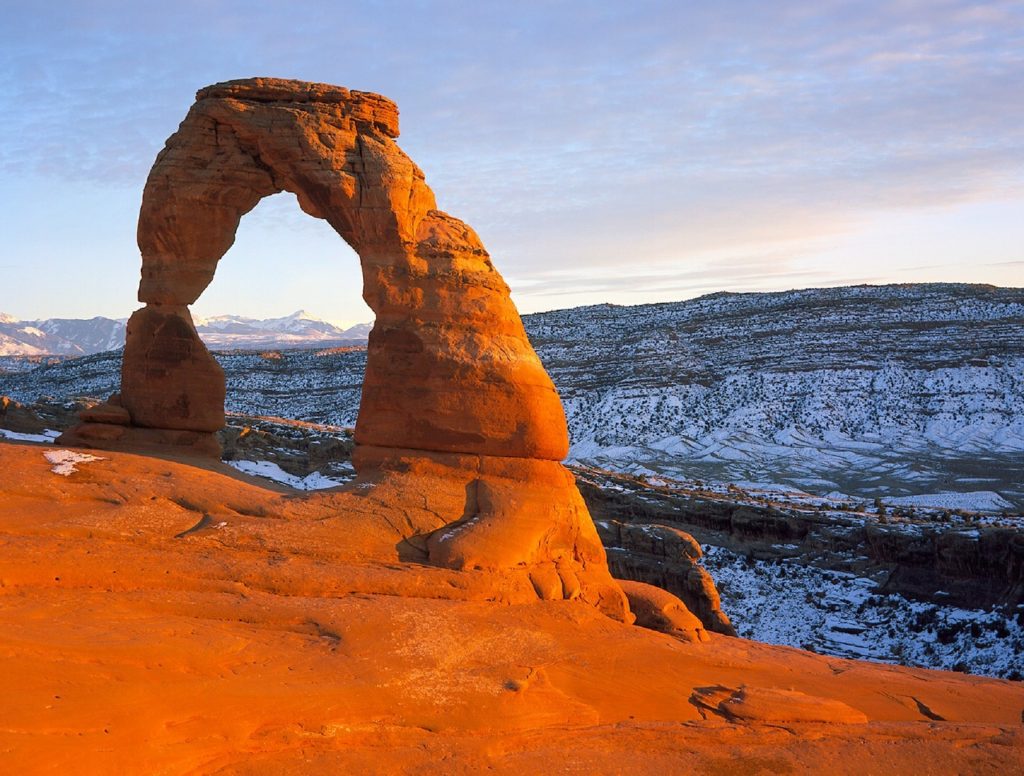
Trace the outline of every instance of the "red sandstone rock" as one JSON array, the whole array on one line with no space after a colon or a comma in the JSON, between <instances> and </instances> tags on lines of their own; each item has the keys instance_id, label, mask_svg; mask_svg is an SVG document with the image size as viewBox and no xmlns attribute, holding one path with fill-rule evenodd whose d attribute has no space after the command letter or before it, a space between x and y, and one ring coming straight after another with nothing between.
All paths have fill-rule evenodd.
<instances>
[{"instance_id":1,"label":"red sandstone rock","mask_svg":"<svg viewBox=\"0 0 1024 776\"><path fill-rule=\"evenodd\" d=\"M131 421L131 415L121 406L108 403L100 403L84 410L78 416L83 422L92 423L108 424L119 425L128 425Z\"/></svg>"},{"instance_id":2,"label":"red sandstone rock","mask_svg":"<svg viewBox=\"0 0 1024 776\"><path fill-rule=\"evenodd\" d=\"M14 432L38 434L43 432L46 428L46 423L31 409L7 396L0 395L0 428L4 428Z\"/></svg>"},{"instance_id":3,"label":"red sandstone rock","mask_svg":"<svg viewBox=\"0 0 1024 776\"><path fill-rule=\"evenodd\" d=\"M120 439L125 435L126 427L122 425L100 422L90 422L83 418L84 422L75 427L75 436L87 446L89 442L112 442Z\"/></svg>"},{"instance_id":4,"label":"red sandstone rock","mask_svg":"<svg viewBox=\"0 0 1024 776\"><path fill-rule=\"evenodd\" d=\"M786 722L821 722L855 724L865 724L869 718L862 712L837 699L812 696L798 691L775 688L743 687L718 705L719 710L732 719L744 722L779 723Z\"/></svg>"},{"instance_id":5,"label":"red sandstone rock","mask_svg":"<svg viewBox=\"0 0 1024 776\"><path fill-rule=\"evenodd\" d=\"M139 298L150 306L130 322L123 369L122 398L137 425L206 431L219 429L222 398L214 385L219 379L199 341L167 315L188 319L185 306L195 301L212 279L219 260L231 245L240 219L264 197L283 190L294 193L304 211L327 222L358 252L363 269L364 297L376 314L355 438L359 444L409 449L561 460L569 447L564 415L554 387L530 345L506 287L472 228L439 210L419 168L397 147L397 108L384 97L328 85L273 79L248 79L200 89L194 106L158 157L145 187L138 232L143 261Z\"/></svg>"},{"instance_id":6,"label":"red sandstone rock","mask_svg":"<svg viewBox=\"0 0 1024 776\"><path fill-rule=\"evenodd\" d=\"M508 290L472 228L439 210L420 170L397 146L397 108L384 97L328 85L270 79L251 79L206 87L156 160L144 190L138 233L143 268L138 298L147 304L128 321L119 403L131 418L130 427L114 405L83 416L83 423L60 438L61 444L218 456L214 433L224 425L224 374L197 336L188 308L212 280L219 259L231 246L240 218L266 196L285 190L295 194L303 211L326 220L361 256L365 299L377 315L371 335L353 458L367 497L378 508L369 513L363 500L339 496L339 506L365 516L359 530L381 544L377 552L453 569L498 571L509 580L508 600L581 600L618 620L632 620L625 597L609 573L605 553L571 474L558 463L568 451L568 433L559 397L528 340Z\"/></svg>"},{"instance_id":7,"label":"red sandstone rock","mask_svg":"<svg viewBox=\"0 0 1024 776\"><path fill-rule=\"evenodd\" d=\"M446 454L356 446L354 462L359 470L371 472L369 496L377 506L402 515L399 557L463 571L489 571L515 576L540 600L583 600L616 620L632 620L623 591L609 573L605 552L571 473L557 462L532 459ZM388 535L383 542L392 546L396 539Z\"/></svg>"},{"instance_id":8,"label":"red sandstone rock","mask_svg":"<svg viewBox=\"0 0 1024 776\"><path fill-rule=\"evenodd\" d=\"M137 233L143 265L138 299L147 304L128 321L119 398L132 424L112 405L83 416L84 423L61 437L60 443L142 450L168 446L186 454L218 455L214 433L224 425L224 374L198 337L188 309L212 280L219 259L231 246L240 218L264 197L285 190L295 194L304 212L327 221L360 255L366 301L375 312L357 427L354 461L376 503L405 518L399 525L376 513L364 529L400 551L399 557L460 570L485 569L504 572L515 580L516 594L545 600L580 599L618 620L631 620L625 597L610 575L604 551L572 477L558 462L569 450L565 417L555 389L529 342L505 284L472 228L439 210L419 168L397 147L397 108L384 97L328 85L272 79L248 79L200 89L195 104L155 162L144 191Z\"/></svg>"},{"instance_id":9,"label":"red sandstone rock","mask_svg":"<svg viewBox=\"0 0 1024 776\"><path fill-rule=\"evenodd\" d=\"M222 773L271 774L406 773L592 773L667 774L690 770L700 773L1019 773L1024 737L1020 721L1024 690L1018 682L846 660L711 634L710 644L687 643L611 620L582 600L539 603L527 569L455 570L400 560L427 557L423 538L466 502L472 472L443 460L409 459L408 470L384 469L345 490L299 498L215 463L106 452L69 477L59 477L39 446L0 443L0 543L4 548L0 594L0 697L4 698L0 743L5 773Z\"/></svg>"},{"instance_id":10,"label":"red sandstone rock","mask_svg":"<svg viewBox=\"0 0 1024 776\"><path fill-rule=\"evenodd\" d=\"M135 312L128 321L121 382L121 402L130 414L133 424L141 427L213 432L223 427L225 386L223 370L201 342L186 306L154 305Z\"/></svg>"},{"instance_id":11,"label":"red sandstone rock","mask_svg":"<svg viewBox=\"0 0 1024 776\"><path fill-rule=\"evenodd\" d=\"M627 597L630 609L636 617L636 625L669 634L688 642L705 642L711 639L700 619L690 611L680 599L665 590L645 583L628 580L616 580Z\"/></svg>"}]
</instances>

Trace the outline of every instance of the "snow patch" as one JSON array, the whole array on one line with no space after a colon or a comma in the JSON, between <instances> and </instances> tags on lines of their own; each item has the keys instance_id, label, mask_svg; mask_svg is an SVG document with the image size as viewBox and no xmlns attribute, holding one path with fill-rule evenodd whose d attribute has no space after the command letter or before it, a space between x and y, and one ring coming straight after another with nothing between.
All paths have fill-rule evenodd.
<instances>
[{"instance_id":1,"label":"snow patch","mask_svg":"<svg viewBox=\"0 0 1024 776\"><path fill-rule=\"evenodd\" d=\"M939 508L962 509L983 512L993 512L1010 509L1013 505L996 492L988 491L973 491L969 492L944 492L932 494L925 494L884 499L885 504L899 506L915 506Z\"/></svg>"},{"instance_id":2,"label":"snow patch","mask_svg":"<svg viewBox=\"0 0 1024 776\"><path fill-rule=\"evenodd\" d=\"M43 454L46 460L53 465L51 471L56 474L63 476L69 476L73 473L77 472L77 464L90 462L94 461L105 460L104 458L83 453L66 450L61 450L49 451Z\"/></svg>"},{"instance_id":3,"label":"snow patch","mask_svg":"<svg viewBox=\"0 0 1024 776\"><path fill-rule=\"evenodd\" d=\"M303 478L290 474L282 469L279 465L269 461L243 461L228 461L228 465L244 473L278 482L298 490L318 490L332 488L342 485L344 481L333 479L315 471Z\"/></svg>"},{"instance_id":4,"label":"snow patch","mask_svg":"<svg viewBox=\"0 0 1024 776\"><path fill-rule=\"evenodd\" d=\"M448 525L443 532L437 539L438 544L446 543L454 539L460 533L471 526L479 522L482 518L483 514L477 514L467 520Z\"/></svg>"},{"instance_id":5,"label":"snow patch","mask_svg":"<svg viewBox=\"0 0 1024 776\"><path fill-rule=\"evenodd\" d=\"M0 429L0 437L14 441L40 442L45 443L53 443L56 437L60 435L59 431L47 429L41 434L36 434L16 432L5 429Z\"/></svg>"},{"instance_id":6,"label":"snow patch","mask_svg":"<svg viewBox=\"0 0 1024 776\"><path fill-rule=\"evenodd\" d=\"M725 610L740 636L769 643L799 647L830 655L1012 678L1020 678L1024 668L1020 655L1024 654L1024 609L966 609L950 605L916 601L881 591L876 580L851 573L804 566L795 561L770 562L748 558L720 547L706 545L703 563L715 580Z\"/></svg>"}]
</instances>

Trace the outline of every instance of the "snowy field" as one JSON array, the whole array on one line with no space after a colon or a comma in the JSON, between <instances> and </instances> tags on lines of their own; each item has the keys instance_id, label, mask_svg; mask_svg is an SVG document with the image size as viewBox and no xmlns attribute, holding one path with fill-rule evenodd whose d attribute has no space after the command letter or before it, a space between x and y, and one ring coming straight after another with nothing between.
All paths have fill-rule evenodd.
<instances>
[{"instance_id":1,"label":"snowy field","mask_svg":"<svg viewBox=\"0 0 1024 776\"><path fill-rule=\"evenodd\" d=\"M877 593L875 580L785 560L777 562L753 560L720 547L706 546L704 564L716 581L722 600L722 608L731 619L740 636L774 644L794 646L836 656L968 672L1017 679L1024 679L1024 609L985 611L909 600L901 596Z\"/></svg>"}]
</instances>

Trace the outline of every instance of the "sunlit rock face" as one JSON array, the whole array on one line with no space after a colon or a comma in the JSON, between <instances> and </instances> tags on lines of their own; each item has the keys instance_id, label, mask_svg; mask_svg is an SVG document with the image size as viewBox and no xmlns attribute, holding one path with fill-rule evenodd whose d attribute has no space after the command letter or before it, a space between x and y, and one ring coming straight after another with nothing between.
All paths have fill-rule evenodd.
<instances>
[{"instance_id":1,"label":"sunlit rock face","mask_svg":"<svg viewBox=\"0 0 1024 776\"><path fill-rule=\"evenodd\" d=\"M294 193L306 214L326 220L359 255L364 279L363 297L376 314L355 434L359 494L371 493L388 537L375 560L416 562L490 575L499 589L515 578L537 599L579 599L620 620L632 620L626 598L609 573L605 553L571 474L560 465L568 450L567 424L557 392L530 344L506 286L472 228L438 210L421 170L397 147L397 106L381 96L327 85L274 79L248 79L206 87L158 156L145 186L138 228L143 269L138 298L147 305L128 321L120 394L66 436L65 442L130 449L169 447L195 454L220 454L213 434L224 425L224 374L198 337L188 308L211 282L219 260L232 245L239 222L262 198L284 190ZM361 501L342 499L337 505L354 513Z\"/></svg>"},{"instance_id":2,"label":"sunlit rock face","mask_svg":"<svg viewBox=\"0 0 1024 776\"><path fill-rule=\"evenodd\" d=\"M397 146L398 116L396 105L381 96L327 85L272 79L252 79L218 84L198 91L196 103L158 156L145 187L138 229L143 271L138 298L148 306L134 317L128 332L123 373L123 401L137 426L208 432L222 426L223 383L192 327L188 309L212 280L218 262L232 244L240 219L264 197L283 191L293 192L304 212L327 221L361 257L365 299L376 314L356 435L359 444L408 449L562 460L568 450L564 413L553 386L528 341L505 284L472 228L440 211L419 167Z\"/></svg>"}]
</instances>

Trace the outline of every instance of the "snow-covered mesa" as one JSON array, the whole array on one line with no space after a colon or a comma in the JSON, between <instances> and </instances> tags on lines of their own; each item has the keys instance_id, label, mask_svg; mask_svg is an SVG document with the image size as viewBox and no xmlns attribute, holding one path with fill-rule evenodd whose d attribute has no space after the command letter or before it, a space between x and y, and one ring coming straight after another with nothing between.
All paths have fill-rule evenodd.
<instances>
[{"instance_id":1,"label":"snow-covered mesa","mask_svg":"<svg viewBox=\"0 0 1024 776\"><path fill-rule=\"evenodd\" d=\"M816 494L838 493L857 500L942 496L951 508L1024 509L1024 290L960 284L920 284L903 286L863 286L763 294L716 294L685 302L629 307L602 305L523 316L526 329L565 404L571 440L570 459L608 469L719 483L768 482ZM228 376L228 410L344 426L356 422L366 353L360 352L285 351L274 360L243 352L218 354ZM105 397L117 388L118 358L97 357L5 376L11 396L29 403L41 395Z\"/></svg>"},{"instance_id":2,"label":"snow-covered mesa","mask_svg":"<svg viewBox=\"0 0 1024 776\"><path fill-rule=\"evenodd\" d=\"M1024 509L1024 325L1024 290L961 285L921 285L824 289L767 294L717 294L688 302L632 307L601 306L533 315L526 321L531 338L560 391L570 423L572 460L607 468L727 482L752 481L783 483L819 494L837 490L859 498L964 492L992 492L992 506L1005 502Z\"/></svg>"}]
</instances>

